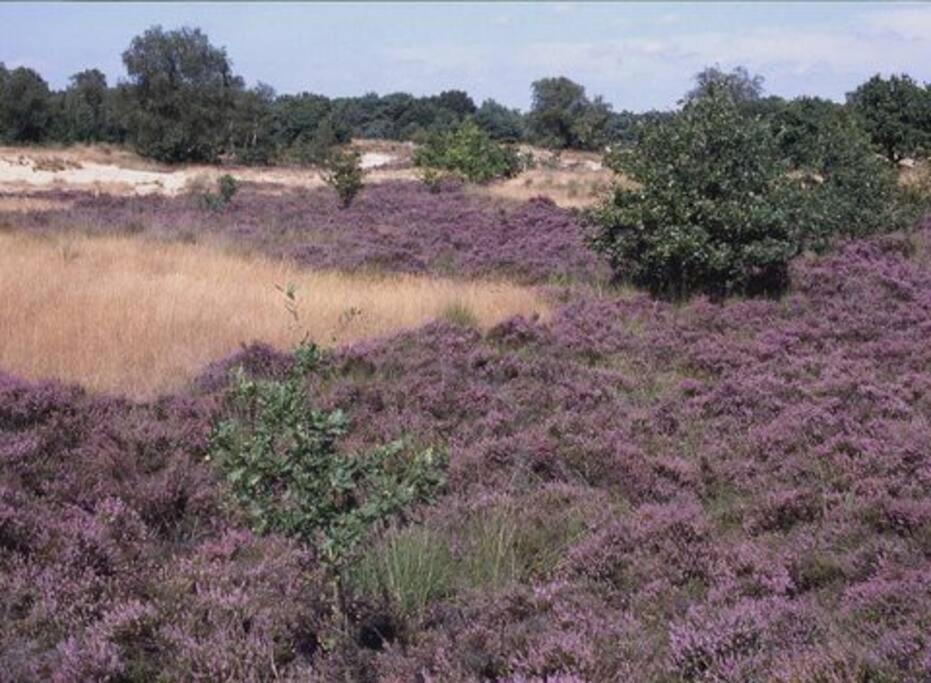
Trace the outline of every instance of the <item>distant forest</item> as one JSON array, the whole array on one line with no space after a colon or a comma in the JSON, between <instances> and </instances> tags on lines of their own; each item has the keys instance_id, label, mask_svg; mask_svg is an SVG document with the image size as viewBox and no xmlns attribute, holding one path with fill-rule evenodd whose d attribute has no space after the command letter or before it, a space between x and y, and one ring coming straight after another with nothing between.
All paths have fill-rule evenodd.
<instances>
[{"instance_id":1,"label":"distant forest","mask_svg":"<svg viewBox=\"0 0 931 683\"><path fill-rule=\"evenodd\" d=\"M90 69L74 74L65 90L53 91L39 73L28 67L8 69L0 62L0 141L6 144L126 143L142 155L164 162L319 163L335 146L355 137L422 142L457 129L470 120L494 140L510 143L527 142L555 149L599 150L636 141L638 124L670 116L672 112L635 113L615 110L600 96L589 96L583 86L561 75L532 82L532 107L525 113L488 99L478 105L465 91L451 90L420 98L404 92L331 98L317 94L278 95L266 83L247 88L242 77L235 74L225 49L211 45L205 33L193 27L169 31L157 26L134 38L122 56L127 77L111 85L100 70ZM879 150L892 161L931 148L931 88L903 75L885 79L875 76L849 95L845 106L818 99L824 108L845 107L854 109ZM726 87L749 114L777 117L793 102L764 94L763 79L739 67L729 72L713 66L697 74L695 88L683 96L683 104L716 84Z\"/></svg>"}]
</instances>

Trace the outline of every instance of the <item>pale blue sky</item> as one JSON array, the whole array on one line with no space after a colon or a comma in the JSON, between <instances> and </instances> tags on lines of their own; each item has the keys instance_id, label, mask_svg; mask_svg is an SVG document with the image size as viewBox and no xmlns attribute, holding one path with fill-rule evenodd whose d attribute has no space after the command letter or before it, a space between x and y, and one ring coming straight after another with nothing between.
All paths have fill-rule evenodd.
<instances>
[{"instance_id":1,"label":"pale blue sky","mask_svg":"<svg viewBox=\"0 0 931 683\"><path fill-rule=\"evenodd\" d=\"M715 61L726 67L743 64L766 77L767 92L786 96L816 94L837 99L874 73L906 72L922 82L931 80L931 4L843 3L644 3L622 4L594 3L283 3L5 3L0 5L0 60L9 67L27 65L37 69L55 87L64 87L70 74L90 66L102 69L113 82L124 74L120 56L134 35L159 22L167 29L187 25L202 27L215 45L225 46L236 70L251 84L261 79L280 92L313 91L331 96L398 91L429 95L452 87L465 89L478 101L490 96L510 106L528 107L531 81L542 76L565 75L584 84L591 95L601 94L618 109L670 108L688 87L692 73Z\"/></svg>"}]
</instances>

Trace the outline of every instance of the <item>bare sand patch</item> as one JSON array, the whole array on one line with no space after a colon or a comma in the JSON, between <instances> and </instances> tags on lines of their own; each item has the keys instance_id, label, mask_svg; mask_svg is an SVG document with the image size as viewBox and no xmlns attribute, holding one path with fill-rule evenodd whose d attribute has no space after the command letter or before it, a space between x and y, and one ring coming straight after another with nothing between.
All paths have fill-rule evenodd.
<instances>
[{"instance_id":1,"label":"bare sand patch","mask_svg":"<svg viewBox=\"0 0 931 683\"><path fill-rule=\"evenodd\" d=\"M64 189L102 194L127 195L163 194L173 196L185 193L193 185L215 182L220 175L230 174L242 182L253 183L270 192L319 187L324 184L319 169L294 167L262 167L194 165L166 166L143 161L128 151L89 147L49 149L0 147L0 191L7 193L31 193L39 191ZM367 169L366 182L382 182L392 180L413 180L416 176L411 168L398 168L398 157L388 147L362 151L362 166Z\"/></svg>"},{"instance_id":2,"label":"bare sand patch","mask_svg":"<svg viewBox=\"0 0 931 683\"><path fill-rule=\"evenodd\" d=\"M242 343L259 340L287 350L306 335L323 346L340 345L410 329L442 316L471 319L483 329L516 314L546 313L546 304L536 290L502 282L481 282L398 275L373 276L304 270L287 262L238 254L209 246L147 241L129 237L100 238L57 236L43 239L10 232L0 238L0 366L22 376L77 382L92 389L147 398L181 387L209 362L234 352ZM295 287L296 318L288 313L282 288Z\"/></svg>"}]
</instances>

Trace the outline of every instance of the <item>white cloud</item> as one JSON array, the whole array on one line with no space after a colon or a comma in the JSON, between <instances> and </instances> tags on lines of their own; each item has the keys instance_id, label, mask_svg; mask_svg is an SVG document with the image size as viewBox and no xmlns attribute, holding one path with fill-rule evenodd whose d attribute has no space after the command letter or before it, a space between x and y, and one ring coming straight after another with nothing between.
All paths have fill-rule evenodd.
<instances>
[{"instance_id":1,"label":"white cloud","mask_svg":"<svg viewBox=\"0 0 931 683\"><path fill-rule=\"evenodd\" d=\"M927 44L931 35L931 6L925 5L887 9L864 15L863 20L866 25L880 32L887 32L902 39L918 41Z\"/></svg>"}]
</instances>

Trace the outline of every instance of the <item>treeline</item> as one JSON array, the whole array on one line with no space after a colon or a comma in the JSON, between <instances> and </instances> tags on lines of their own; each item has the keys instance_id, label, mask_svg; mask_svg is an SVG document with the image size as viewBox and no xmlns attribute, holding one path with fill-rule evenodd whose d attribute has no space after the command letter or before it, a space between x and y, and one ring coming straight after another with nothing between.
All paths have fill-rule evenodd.
<instances>
[{"instance_id":1,"label":"treeline","mask_svg":"<svg viewBox=\"0 0 931 683\"><path fill-rule=\"evenodd\" d=\"M531 141L552 146L597 149L623 136L638 116L615 112L600 98L589 99L583 87L565 78L543 79L532 84L535 107L528 115L489 99L477 105L467 93L454 89L432 96L416 97L407 93L330 98L319 94L277 95L271 87L261 83L250 89L234 71L225 50L212 45L200 29L164 30L157 26L136 37L122 55L127 77L111 85L101 71L92 68L73 75L66 89L54 92L38 72L26 67L7 69L0 63L0 140L8 144L49 143L128 143L144 156L168 162L214 162L225 158L256 165L280 161L316 163L335 145L356 137L419 141L458 129L465 120L473 120L493 139L506 142Z\"/></svg>"},{"instance_id":2,"label":"treeline","mask_svg":"<svg viewBox=\"0 0 931 683\"><path fill-rule=\"evenodd\" d=\"M38 72L26 67L7 69L0 62L0 141L9 144L50 143L127 143L144 156L167 162L230 160L246 164L318 163L334 146L355 137L421 141L456 131L466 122L473 122L491 139L502 142L529 142L547 147L598 150L634 142L638 125L667 119L674 112L618 113L600 96L590 97L583 86L564 77L545 78L532 83L532 108L525 113L489 99L479 105L464 91L452 90L421 98L405 93L332 98L316 94L278 95L265 83L250 88L234 71L225 49L213 46L199 29L184 28L168 32L157 26L136 37L122 55L127 77L111 85L101 71L92 68L73 75L66 89L54 92ZM901 75L886 79L876 76L849 95L845 106L854 112L876 146L892 161L931 149L931 89ZM739 68L729 73L713 67L698 74L695 89L684 96L683 104L695 99L710 87L724 86L747 111L767 117L783 115L791 103L778 97L763 97L762 79Z\"/></svg>"}]
</instances>

